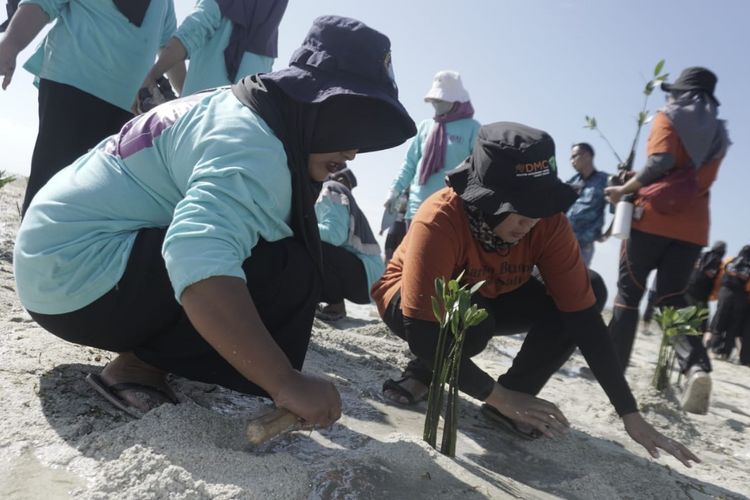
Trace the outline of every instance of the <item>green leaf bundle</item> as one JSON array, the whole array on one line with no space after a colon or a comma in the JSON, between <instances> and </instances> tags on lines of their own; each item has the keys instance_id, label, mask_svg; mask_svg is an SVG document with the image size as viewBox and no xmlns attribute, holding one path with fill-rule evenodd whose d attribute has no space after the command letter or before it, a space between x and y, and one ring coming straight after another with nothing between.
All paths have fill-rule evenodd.
<instances>
[{"instance_id":1,"label":"green leaf bundle","mask_svg":"<svg viewBox=\"0 0 750 500\"><path fill-rule=\"evenodd\" d=\"M479 282L470 287L466 284L462 286L460 282L463 276L463 271L458 278L446 282L443 278L436 278L435 283L436 295L431 298L433 313L440 324L440 329L433 367L433 373L428 396L428 404L423 436L425 441L436 449L438 429L444 398L446 399L445 419L440 452L451 457L455 456L457 433L459 392L458 383L463 342L468 329L484 321L488 315L486 310L471 304L471 297L485 282ZM447 397L444 388L448 384Z\"/></svg>"},{"instance_id":2,"label":"green leaf bundle","mask_svg":"<svg viewBox=\"0 0 750 500\"><path fill-rule=\"evenodd\" d=\"M657 390L663 391L668 387L675 356L674 345L679 335L702 335L701 326L710 313L706 307L693 306L677 309L669 306L656 310L654 318L662 331L662 336L657 363L652 383Z\"/></svg>"}]
</instances>

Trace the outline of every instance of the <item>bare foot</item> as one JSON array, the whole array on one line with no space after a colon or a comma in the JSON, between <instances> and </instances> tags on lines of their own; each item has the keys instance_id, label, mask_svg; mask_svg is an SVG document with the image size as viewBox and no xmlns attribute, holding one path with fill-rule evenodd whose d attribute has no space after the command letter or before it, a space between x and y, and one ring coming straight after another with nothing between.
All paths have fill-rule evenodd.
<instances>
[{"instance_id":1,"label":"bare foot","mask_svg":"<svg viewBox=\"0 0 750 500\"><path fill-rule=\"evenodd\" d=\"M166 381L166 373L147 364L131 353L121 353L103 369L99 376L108 386L125 383L131 383L140 384L148 387L152 387L165 395L163 402L176 401L176 397ZM118 396L132 406L144 412L153 409L153 394L147 394L144 399L144 392L137 389L125 389L118 391Z\"/></svg>"}]
</instances>

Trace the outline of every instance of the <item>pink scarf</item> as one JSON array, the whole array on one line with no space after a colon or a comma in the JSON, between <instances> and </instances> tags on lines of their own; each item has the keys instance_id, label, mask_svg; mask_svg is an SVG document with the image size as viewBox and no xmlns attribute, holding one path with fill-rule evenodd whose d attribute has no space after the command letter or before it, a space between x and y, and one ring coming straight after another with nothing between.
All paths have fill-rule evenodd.
<instances>
[{"instance_id":1,"label":"pink scarf","mask_svg":"<svg viewBox=\"0 0 750 500\"><path fill-rule=\"evenodd\" d=\"M470 101L466 102L455 102L449 111L443 115L435 116L433 119L435 123L425 144L425 151L423 156L419 174L419 184L422 185L426 183L430 176L439 171L444 167L447 144L445 127L445 123L467 118L472 118L475 113Z\"/></svg>"}]
</instances>

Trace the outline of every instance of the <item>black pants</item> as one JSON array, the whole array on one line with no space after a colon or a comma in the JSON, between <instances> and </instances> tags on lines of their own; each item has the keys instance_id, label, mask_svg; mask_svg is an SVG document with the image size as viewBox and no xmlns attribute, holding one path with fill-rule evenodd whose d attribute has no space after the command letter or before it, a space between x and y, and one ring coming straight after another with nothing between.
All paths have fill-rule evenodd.
<instances>
[{"instance_id":1,"label":"black pants","mask_svg":"<svg viewBox=\"0 0 750 500\"><path fill-rule=\"evenodd\" d=\"M734 290L723 285L719 291L717 307L711 326L711 330L713 335L710 347L715 353L720 354L730 355L735 345L735 338L739 337L742 338L743 322L749 308L747 301L747 293L743 290Z\"/></svg>"},{"instance_id":2,"label":"black pants","mask_svg":"<svg viewBox=\"0 0 750 500\"><path fill-rule=\"evenodd\" d=\"M388 231L385 242L385 261L388 262L392 257L396 249L400 244L407 232L407 224L405 220L397 220L392 225Z\"/></svg>"},{"instance_id":3,"label":"black pants","mask_svg":"<svg viewBox=\"0 0 750 500\"><path fill-rule=\"evenodd\" d=\"M748 305L745 316L743 321L742 332L742 343L740 353L740 363L746 366L750 366L750 305Z\"/></svg>"},{"instance_id":4,"label":"black pants","mask_svg":"<svg viewBox=\"0 0 750 500\"><path fill-rule=\"evenodd\" d=\"M651 234L632 229L629 239L622 244L619 268L618 292L614 302L613 316L609 325L609 330L623 370L627 368L636 333L639 313L638 308L642 297L646 290L646 280L651 270L657 270L655 307L670 306L681 308L688 305L685 292L695 261L700 255L701 247L698 245ZM696 363L708 372L712 369L700 336L680 336L676 341L675 350L679 365L683 372Z\"/></svg>"},{"instance_id":5,"label":"black pants","mask_svg":"<svg viewBox=\"0 0 750 500\"><path fill-rule=\"evenodd\" d=\"M324 271L322 301L329 303L340 303L345 299L358 304L366 304L370 302L370 296L366 272L362 261L354 254L342 248L323 242L322 247L323 267Z\"/></svg>"},{"instance_id":6,"label":"black pants","mask_svg":"<svg viewBox=\"0 0 750 500\"><path fill-rule=\"evenodd\" d=\"M184 310L176 300L160 251L166 229L145 229L140 231L123 276L115 288L88 306L70 313L57 315L30 314L41 326L55 335L70 342L117 352L133 352L137 357L150 365L187 378L220 385L245 393L265 395L264 391L241 375L214 350L193 327ZM301 369L306 354L320 287L314 264L305 249L295 240L290 238L272 243L260 241L243 265L250 293L264 324L295 369Z\"/></svg>"},{"instance_id":7,"label":"black pants","mask_svg":"<svg viewBox=\"0 0 750 500\"><path fill-rule=\"evenodd\" d=\"M105 138L118 132L125 123L134 116L131 113L74 87L41 78L39 85L38 103L39 129L32 157L30 173L22 208L24 215L35 194L59 171L73 162Z\"/></svg>"},{"instance_id":8,"label":"black pants","mask_svg":"<svg viewBox=\"0 0 750 500\"><path fill-rule=\"evenodd\" d=\"M648 323L652 320L655 307L656 296L656 292L655 288L649 288L647 295L647 304L643 316L643 321Z\"/></svg>"},{"instance_id":9,"label":"black pants","mask_svg":"<svg viewBox=\"0 0 750 500\"><path fill-rule=\"evenodd\" d=\"M569 359L575 348L574 339L564 330L561 314L541 282L533 278L517 289L490 300L475 293L472 302L487 310L488 316L486 320L467 331L461 356L470 358L484 351L492 337L526 333L524 341L509 370L497 379L504 388L535 395L540 391L552 375ZM396 293L386 310L383 319L389 328L400 338L407 340L400 303L400 293ZM432 364L416 356L408 365L404 372L429 386L432 376ZM589 271L599 312L605 305L607 294L606 285L597 273Z\"/></svg>"}]
</instances>

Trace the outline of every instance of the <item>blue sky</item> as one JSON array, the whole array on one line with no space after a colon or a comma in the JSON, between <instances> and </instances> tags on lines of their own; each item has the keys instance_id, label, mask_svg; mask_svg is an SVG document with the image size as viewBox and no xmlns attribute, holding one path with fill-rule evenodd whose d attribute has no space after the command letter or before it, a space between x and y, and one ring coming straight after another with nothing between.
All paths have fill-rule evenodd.
<instances>
[{"instance_id":1,"label":"blue sky","mask_svg":"<svg viewBox=\"0 0 750 500\"><path fill-rule=\"evenodd\" d=\"M731 254L750 241L748 192L750 188L750 144L750 106L746 95L750 80L750 59L741 42L750 14L750 3L745 0L684 1L644 0L496 0L453 2L438 0L382 0L375 2L344 0L292 0L280 28L279 58L274 68L283 68L316 16L326 14L353 16L391 37L394 68L402 102L417 122L430 116L431 108L422 101L435 72L446 68L459 71L470 94L479 122L516 121L546 130L555 138L561 177L565 179L574 174L568 160L571 143L589 141L597 151L596 164L600 170L613 171L617 162L597 134L583 128L585 115L594 115L621 156L626 154L635 130L635 117L642 103L641 90L656 62L664 57L671 81L687 66L702 65L712 69L719 77L717 92L733 143L712 191L712 218L711 239L726 239ZM29 48L19 58L19 67L9 90L0 93L0 169L26 174L36 132L36 93L27 72L19 68L30 52ZM355 194L374 228L378 226L386 193L402 162L406 145L388 151L360 155L351 165L360 182ZM614 296L618 243L613 241L598 245L592 267L603 274ZM190 10L193 0L175 0L179 22ZM649 102L651 111L664 104L663 93L656 91ZM644 134L638 149L636 167L644 161Z\"/></svg>"}]
</instances>

